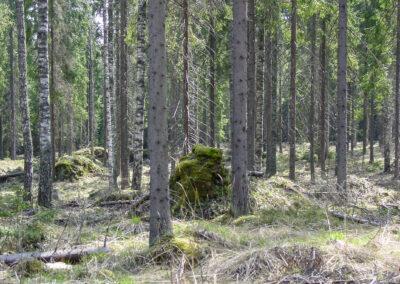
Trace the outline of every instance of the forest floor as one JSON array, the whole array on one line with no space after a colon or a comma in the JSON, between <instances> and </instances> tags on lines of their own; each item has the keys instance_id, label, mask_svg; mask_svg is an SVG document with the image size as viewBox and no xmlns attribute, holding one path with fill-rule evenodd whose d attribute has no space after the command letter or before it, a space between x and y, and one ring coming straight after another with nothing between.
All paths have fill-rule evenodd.
<instances>
[{"instance_id":1,"label":"forest floor","mask_svg":"<svg viewBox=\"0 0 400 284\"><path fill-rule=\"evenodd\" d=\"M310 184L306 145L298 149L297 174L297 183L287 180L288 153L278 154L278 175L270 179L252 177L250 181L252 214L236 219L224 214L211 220L173 220L174 238L168 245L159 246L153 249L148 249L148 214L145 207L136 215L131 204L101 206L101 193L107 190L107 178L103 175L90 175L73 182L55 182L60 197L53 210L29 211L21 196L21 182L15 179L0 184L0 254L30 251L51 251L67 249L78 246L87 247L102 247L105 242L110 249L110 253L100 253L84 257L80 262L57 269L30 262L24 262L12 267L0 263L0 282L51 283L73 282L78 283L169 283L216 282L305 283L326 283L350 281L357 283L400 283L400 184L392 180L392 174L382 174L383 161L376 146L376 163L368 164L367 156L364 162L360 147L356 149L354 157L349 159L348 193L346 202L336 191L334 172L334 154L329 158L327 179L321 179L318 170L316 184ZM0 174L22 166L22 161L11 161L0 161ZM119 194L131 199L139 195L126 190ZM144 173L145 188L148 189L148 167Z\"/></svg>"}]
</instances>

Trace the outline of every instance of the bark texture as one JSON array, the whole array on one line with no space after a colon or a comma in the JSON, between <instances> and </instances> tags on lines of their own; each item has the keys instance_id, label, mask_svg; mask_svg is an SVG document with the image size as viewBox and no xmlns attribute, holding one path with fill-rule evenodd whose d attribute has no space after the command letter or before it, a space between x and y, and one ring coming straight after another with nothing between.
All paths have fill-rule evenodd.
<instances>
[{"instance_id":1,"label":"bark texture","mask_svg":"<svg viewBox=\"0 0 400 284\"><path fill-rule=\"evenodd\" d=\"M255 114L256 118L255 141L255 170L261 170L262 166L262 138L263 118L262 114L263 106L264 80L264 28L260 25L257 32L257 52L256 85L256 107Z\"/></svg>"},{"instance_id":2,"label":"bark texture","mask_svg":"<svg viewBox=\"0 0 400 284\"><path fill-rule=\"evenodd\" d=\"M14 27L12 26L9 31L9 44L8 48L9 62L9 85L10 107L10 136L11 140L10 149L10 156L12 160L16 160L17 137L17 131L16 108L15 85L15 80L14 75L15 77L14 66Z\"/></svg>"},{"instance_id":3,"label":"bark texture","mask_svg":"<svg viewBox=\"0 0 400 284\"><path fill-rule=\"evenodd\" d=\"M25 21L24 0L17 0L16 3L17 25L18 35L18 55L19 77L19 85L20 107L21 112L23 133L24 145L24 191L26 200L31 201L32 199L32 178L33 174L32 161L33 151L30 120L29 101L29 97L27 91L27 73L26 50Z\"/></svg>"},{"instance_id":4,"label":"bark texture","mask_svg":"<svg viewBox=\"0 0 400 284\"><path fill-rule=\"evenodd\" d=\"M92 155L94 154L95 136L95 106L94 87L95 89L94 82L93 57L93 42L92 21L91 17L89 21L88 42L88 52L87 56L88 56L87 62L88 74L88 127L88 137Z\"/></svg>"},{"instance_id":5,"label":"bark texture","mask_svg":"<svg viewBox=\"0 0 400 284\"><path fill-rule=\"evenodd\" d=\"M184 141L184 154L187 154L190 150L191 145L190 144L191 139L190 134L190 127L189 120L190 122L189 109L189 74L188 55L189 57L188 42L189 19L188 10L188 0L183 0L182 8L183 18L183 120L185 140Z\"/></svg>"},{"instance_id":6,"label":"bark texture","mask_svg":"<svg viewBox=\"0 0 400 284\"><path fill-rule=\"evenodd\" d=\"M338 43L338 70L337 81L338 79L337 88L337 114L338 112L337 121L337 190L345 193L347 185L347 82L346 82L347 66L347 0L339 0L339 20Z\"/></svg>"},{"instance_id":7,"label":"bark texture","mask_svg":"<svg viewBox=\"0 0 400 284\"><path fill-rule=\"evenodd\" d=\"M210 70L209 103L209 145L214 148L216 140L215 142L216 125L215 121L216 101L215 95L216 85L216 79L215 81L216 73L216 44L215 23L215 19L212 11L210 11L210 18L209 41L209 45L210 67L209 65Z\"/></svg>"},{"instance_id":8,"label":"bark texture","mask_svg":"<svg viewBox=\"0 0 400 284\"><path fill-rule=\"evenodd\" d=\"M249 210L248 198L247 155L246 113L247 109L247 65L246 61L247 57L247 29L246 0L233 0L233 7L232 45L231 51L232 53L232 71L233 75L232 90L232 155L232 183L233 189L232 196L233 200L232 209L234 215L239 216L247 214Z\"/></svg>"},{"instance_id":9,"label":"bark texture","mask_svg":"<svg viewBox=\"0 0 400 284\"><path fill-rule=\"evenodd\" d=\"M120 116L121 124L120 128L121 136L121 189L125 188L129 186L129 160L128 137L128 92L127 94L128 86L127 82L128 62L128 49L126 41L127 31L127 24L128 0L120 0L120 67Z\"/></svg>"},{"instance_id":10,"label":"bark texture","mask_svg":"<svg viewBox=\"0 0 400 284\"><path fill-rule=\"evenodd\" d=\"M39 185L38 204L45 207L51 207L52 199L52 157L51 134L50 128L51 124L49 98L49 68L48 45L48 0L38 0L38 62L39 92L39 102L40 144Z\"/></svg>"},{"instance_id":11,"label":"bark texture","mask_svg":"<svg viewBox=\"0 0 400 284\"><path fill-rule=\"evenodd\" d=\"M172 234L172 229L170 207L168 176L168 159L166 101L166 71L166 47L165 34L166 4L166 0L149 0L148 18L149 32L149 109L148 113L149 121L149 143L150 165L150 236L149 241L152 246L163 237Z\"/></svg>"},{"instance_id":12,"label":"bark texture","mask_svg":"<svg viewBox=\"0 0 400 284\"><path fill-rule=\"evenodd\" d=\"M310 156L310 171L311 181L315 183L315 177L314 146L314 141L315 143L314 134L314 129L315 107L315 97L316 75L316 19L316 15L313 15L311 19L310 26L310 38L311 42L310 51L311 51L310 58L311 69L310 84L310 102L309 125L309 134L310 150L309 148Z\"/></svg>"},{"instance_id":13,"label":"bark texture","mask_svg":"<svg viewBox=\"0 0 400 284\"><path fill-rule=\"evenodd\" d=\"M320 72L321 86L320 107L319 124L319 131L320 139L319 144L320 142L319 149L319 160L321 172L322 177L324 178L326 174L326 168L325 164L327 152L326 135L327 131L327 127L326 123L327 119L326 110L327 110L326 85L326 28L326 20L322 18L321 27L321 35L320 58L320 62L321 68Z\"/></svg>"},{"instance_id":14,"label":"bark texture","mask_svg":"<svg viewBox=\"0 0 400 284\"><path fill-rule=\"evenodd\" d=\"M144 117L145 82L146 70L146 28L146 0L140 0L138 6L137 31L137 52L136 83L137 87L135 99L135 111L133 137L133 152L134 150L133 163L132 189L137 190L141 190L142 186L143 153Z\"/></svg>"},{"instance_id":15,"label":"bark texture","mask_svg":"<svg viewBox=\"0 0 400 284\"><path fill-rule=\"evenodd\" d=\"M291 54L290 77L290 97L291 95L289 110L289 144L290 148L289 159L289 177L291 180L295 180L295 171L296 149L296 54L297 20L297 0L291 0L292 7L291 16Z\"/></svg>"},{"instance_id":16,"label":"bark texture","mask_svg":"<svg viewBox=\"0 0 400 284\"><path fill-rule=\"evenodd\" d=\"M254 170L255 160L255 144L256 114L256 107L255 103L256 97L256 85L255 77L256 73L255 64L255 0L248 0L248 49L247 72L247 81L248 85L247 102L247 139L248 161L248 170Z\"/></svg>"}]
</instances>

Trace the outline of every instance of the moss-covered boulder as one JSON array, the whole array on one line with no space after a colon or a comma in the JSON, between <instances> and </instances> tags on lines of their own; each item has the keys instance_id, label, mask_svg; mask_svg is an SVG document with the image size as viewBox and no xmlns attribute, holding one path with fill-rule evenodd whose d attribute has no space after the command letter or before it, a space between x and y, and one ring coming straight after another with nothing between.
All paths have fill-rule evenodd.
<instances>
[{"instance_id":1,"label":"moss-covered boulder","mask_svg":"<svg viewBox=\"0 0 400 284\"><path fill-rule=\"evenodd\" d=\"M170 188L172 198L175 204L174 208L194 207L192 205L200 205L205 202L227 196L229 187L229 177L228 172L223 163L223 157L222 150L201 145L196 145L193 149L191 153L181 158L170 178Z\"/></svg>"},{"instance_id":2,"label":"moss-covered boulder","mask_svg":"<svg viewBox=\"0 0 400 284\"><path fill-rule=\"evenodd\" d=\"M94 147L93 150L93 156L92 153L91 148L84 148L79 150L74 153L75 154L87 157L92 159L94 158L98 160L105 160L107 156L107 152L106 152L105 148L101 147Z\"/></svg>"},{"instance_id":3,"label":"moss-covered boulder","mask_svg":"<svg viewBox=\"0 0 400 284\"><path fill-rule=\"evenodd\" d=\"M101 167L97 165L94 161L84 155L80 155L75 153L71 156L65 155L58 159L55 165L55 176L56 180L62 181L67 180L71 181L76 180L81 177L89 173L99 173L102 171Z\"/></svg>"}]
</instances>

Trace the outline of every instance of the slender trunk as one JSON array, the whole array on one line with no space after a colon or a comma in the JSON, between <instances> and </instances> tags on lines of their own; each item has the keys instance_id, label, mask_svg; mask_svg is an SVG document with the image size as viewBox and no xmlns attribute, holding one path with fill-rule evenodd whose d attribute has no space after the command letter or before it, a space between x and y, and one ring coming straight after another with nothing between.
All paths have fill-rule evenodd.
<instances>
[{"instance_id":1,"label":"slender trunk","mask_svg":"<svg viewBox=\"0 0 400 284\"><path fill-rule=\"evenodd\" d=\"M172 234L172 228L170 210L168 183L168 159L166 104L166 71L166 51L165 32L166 4L166 0L150 0L148 12L149 36L149 59L150 63L149 82L149 108L148 112L149 124L149 143L150 165L150 233L149 242L151 246L155 244L162 238Z\"/></svg>"},{"instance_id":2,"label":"slender trunk","mask_svg":"<svg viewBox=\"0 0 400 284\"><path fill-rule=\"evenodd\" d=\"M396 40L397 44L396 49L396 76L395 85L396 83L395 90L395 127L394 131L395 131L394 135L395 141L395 162L394 177L399 179L400 175L400 118L400 0L397 0L397 27Z\"/></svg>"},{"instance_id":3,"label":"slender trunk","mask_svg":"<svg viewBox=\"0 0 400 284\"><path fill-rule=\"evenodd\" d=\"M262 142L263 144L262 137L262 115L263 105L264 79L263 81L264 75L264 29L261 25L258 29L257 34L258 38L257 43L257 67L256 72L257 70L256 76L257 80L256 81L256 108L255 113L256 119L255 142L255 170L261 170L262 166Z\"/></svg>"},{"instance_id":4,"label":"slender trunk","mask_svg":"<svg viewBox=\"0 0 400 284\"><path fill-rule=\"evenodd\" d=\"M39 97L39 110L40 132L40 174L39 187L38 204L47 207L51 207L52 199L52 170L51 166L52 162L51 134L50 130L51 126L51 122L49 100L49 69L48 46L48 0L38 0L38 16L39 20L38 33L38 57Z\"/></svg>"},{"instance_id":5,"label":"slender trunk","mask_svg":"<svg viewBox=\"0 0 400 284\"><path fill-rule=\"evenodd\" d=\"M277 89L277 70L278 58L277 49L278 51L277 33L275 29L271 42L271 58L269 71L271 75L270 76L270 85L271 89L268 93L269 97L267 98L268 104L268 111L266 125L267 123L267 149L266 172L266 176L270 177L276 174L276 140L277 135L276 126L277 110L276 112Z\"/></svg>"},{"instance_id":6,"label":"slender trunk","mask_svg":"<svg viewBox=\"0 0 400 284\"><path fill-rule=\"evenodd\" d=\"M112 170L112 183L111 185L113 189L117 189L118 187L117 179L119 174L117 169L118 165L115 163L117 162L115 149L116 149L117 128L116 121L116 110L117 106L116 99L116 93L114 81L114 21L114 0L108 0L108 30L107 28L108 36L108 65L107 63L108 71L108 92L110 99L110 116L108 120L110 125L109 132L111 142L111 146L109 150L109 157L111 165Z\"/></svg>"},{"instance_id":7,"label":"slender trunk","mask_svg":"<svg viewBox=\"0 0 400 284\"><path fill-rule=\"evenodd\" d=\"M233 74L232 81L232 108L232 154L232 185L233 189L232 194L233 201L232 205L232 209L234 216L238 216L247 214L249 210L249 200L247 170L247 145L246 122L247 100L246 96L247 92L247 29L246 0L234 0L233 3L232 49L231 47L232 57L232 68Z\"/></svg>"},{"instance_id":8,"label":"slender trunk","mask_svg":"<svg viewBox=\"0 0 400 284\"><path fill-rule=\"evenodd\" d=\"M292 5L291 20L291 52L290 85L290 91L291 97L289 114L290 112L289 127L289 144L290 148L289 161L290 172L289 173L289 177L291 180L295 180L295 171L296 149L296 51L297 15L297 0L291 0Z\"/></svg>"},{"instance_id":9,"label":"slender trunk","mask_svg":"<svg viewBox=\"0 0 400 284\"><path fill-rule=\"evenodd\" d=\"M364 95L363 104L363 154L364 156L367 152L368 139L369 127L369 120L368 101L368 95L365 91Z\"/></svg>"},{"instance_id":10,"label":"slender trunk","mask_svg":"<svg viewBox=\"0 0 400 284\"><path fill-rule=\"evenodd\" d=\"M263 116L263 150L267 152L268 138L270 136L268 133L269 130L268 127L270 125L272 117L272 105L271 101L272 96L271 91L272 93L272 80L271 76L272 72L272 53L271 51L272 47L271 32L267 31L265 35L265 39L264 43L265 47L264 76L264 94L263 109L264 107Z\"/></svg>"},{"instance_id":11,"label":"slender trunk","mask_svg":"<svg viewBox=\"0 0 400 284\"><path fill-rule=\"evenodd\" d=\"M73 92L69 92L67 100L67 115L68 119L67 126L67 151L66 151L68 155L71 155L74 150L74 133L74 116L73 97Z\"/></svg>"},{"instance_id":12,"label":"slender trunk","mask_svg":"<svg viewBox=\"0 0 400 284\"><path fill-rule=\"evenodd\" d=\"M356 125L355 114L356 106L355 107L356 99L355 97L357 93L353 92L353 84L352 87L351 92L349 92L351 95L351 113L350 117L351 121L351 127L350 125L351 131L351 135L350 148L351 156L354 156L354 150L356 146L357 140Z\"/></svg>"},{"instance_id":13,"label":"slender trunk","mask_svg":"<svg viewBox=\"0 0 400 284\"><path fill-rule=\"evenodd\" d=\"M53 179L54 177L54 172L56 156L55 157L56 152L55 141L55 130L56 132L55 125L56 121L55 112L55 62L54 58L55 48L55 19L54 0L50 0L50 45L51 43L50 50L50 102L51 124L51 134L52 156L52 167Z\"/></svg>"},{"instance_id":14,"label":"slender trunk","mask_svg":"<svg viewBox=\"0 0 400 284\"><path fill-rule=\"evenodd\" d=\"M315 174L314 151L314 129L315 107L315 97L316 75L316 22L317 18L315 14L311 17L310 30L311 44L310 51L311 49L310 60L311 67L310 86L310 102L309 125L309 137L310 147L309 151L310 157L310 168L311 182L315 183Z\"/></svg>"},{"instance_id":15,"label":"slender trunk","mask_svg":"<svg viewBox=\"0 0 400 284\"><path fill-rule=\"evenodd\" d=\"M127 83L128 61L127 46L126 42L127 30L127 19L128 5L127 0L120 0L120 66L120 94L121 106L120 105L121 126L121 189L125 188L129 186L129 160L128 137L128 98L127 89L128 85Z\"/></svg>"},{"instance_id":16,"label":"slender trunk","mask_svg":"<svg viewBox=\"0 0 400 284\"><path fill-rule=\"evenodd\" d=\"M27 79L26 46L25 23L24 0L17 0L16 3L17 25L18 33L18 55L19 77L19 84L20 106L22 121L24 145L24 184L25 200L32 202L32 183L33 171L32 162L33 150L30 119L29 104L29 97L27 93ZM3 141L0 138L0 143Z\"/></svg>"},{"instance_id":17,"label":"slender trunk","mask_svg":"<svg viewBox=\"0 0 400 284\"><path fill-rule=\"evenodd\" d=\"M94 155L95 135L95 113L94 82L93 59L93 47L92 20L90 17L89 21L88 42L88 100L88 138L92 156Z\"/></svg>"},{"instance_id":18,"label":"slender trunk","mask_svg":"<svg viewBox=\"0 0 400 284\"><path fill-rule=\"evenodd\" d=\"M11 27L9 33L9 51L8 49L9 56L9 84L10 106L10 136L11 140L10 151L10 155L12 160L16 160L17 135L16 128L17 121L16 120L16 105L14 77L15 76L14 67L14 29L15 28Z\"/></svg>"},{"instance_id":19,"label":"slender trunk","mask_svg":"<svg viewBox=\"0 0 400 284\"><path fill-rule=\"evenodd\" d=\"M372 91L370 94L369 102L370 106L369 115L369 162L370 164L374 163L374 140L375 124L374 120L375 118L374 113L375 115L375 101L374 94Z\"/></svg>"},{"instance_id":20,"label":"slender trunk","mask_svg":"<svg viewBox=\"0 0 400 284\"><path fill-rule=\"evenodd\" d=\"M283 154L283 144L282 146L283 140L283 135L282 114L282 83L281 72L278 72L279 73L280 73L278 77L279 82L278 85L278 104L277 109L278 107L277 130L278 131L277 136L279 149L279 153ZM278 71L279 71L279 64L278 67Z\"/></svg>"},{"instance_id":21,"label":"slender trunk","mask_svg":"<svg viewBox=\"0 0 400 284\"><path fill-rule=\"evenodd\" d=\"M112 37L114 40L113 52L114 56L113 79L114 82L113 93L114 102L112 106L113 108L114 125L115 129L114 138L114 154L115 162L114 161L115 169L114 167L116 179L121 173L121 154L122 156L121 147L122 115L121 112L121 59L120 30L121 26L120 25L121 21L120 16L120 0L113 0L113 33Z\"/></svg>"},{"instance_id":22,"label":"slender trunk","mask_svg":"<svg viewBox=\"0 0 400 284\"><path fill-rule=\"evenodd\" d=\"M143 144L144 122L144 101L145 95L146 59L146 7L146 0L140 0L138 7L137 30L137 72L136 76L137 84L137 90L135 98L135 118L133 138L133 147L134 151L133 166L132 185L132 189L137 190L142 190L142 179L143 157Z\"/></svg>"},{"instance_id":23,"label":"slender trunk","mask_svg":"<svg viewBox=\"0 0 400 284\"><path fill-rule=\"evenodd\" d=\"M382 114L382 123L383 121L382 130L382 135L384 163L384 171L385 173L389 173L391 169L390 144L392 135L392 109L390 105L391 101L386 97L384 100Z\"/></svg>"},{"instance_id":24,"label":"slender trunk","mask_svg":"<svg viewBox=\"0 0 400 284\"><path fill-rule=\"evenodd\" d=\"M215 147L215 135L216 131L215 122L215 118L216 100L215 96L216 84L215 80L216 74L216 69L215 65L216 57L216 45L215 24L215 20L214 15L211 14L210 17L209 43L210 65L209 67L210 69L210 75L209 98L209 127L210 139L209 144L211 147ZM209 12L212 13L214 12Z\"/></svg>"},{"instance_id":25,"label":"slender trunk","mask_svg":"<svg viewBox=\"0 0 400 284\"><path fill-rule=\"evenodd\" d=\"M185 140L184 143L184 154L187 154L190 150L191 145L190 144L191 139L190 135L189 122L190 118L189 117L189 76L188 55L189 57L188 50L188 33L189 25L188 20L189 22L188 9L188 0L183 0L182 10L183 14L183 120Z\"/></svg>"},{"instance_id":26,"label":"slender trunk","mask_svg":"<svg viewBox=\"0 0 400 284\"><path fill-rule=\"evenodd\" d=\"M255 146L255 130L256 116L255 114L256 110L255 101L256 97L255 74L256 71L255 66L255 0L248 0L248 35L247 74L248 91L247 96L247 139L248 161L248 170L254 170Z\"/></svg>"},{"instance_id":27,"label":"slender trunk","mask_svg":"<svg viewBox=\"0 0 400 284\"><path fill-rule=\"evenodd\" d=\"M338 112L337 122L337 189L342 192L346 192L347 180L347 149L346 145L347 137L347 85L346 81L347 65L347 42L346 38L347 34L347 0L339 0L339 20L338 43L338 71L337 80L338 84L337 91L337 114Z\"/></svg>"},{"instance_id":28,"label":"slender trunk","mask_svg":"<svg viewBox=\"0 0 400 284\"><path fill-rule=\"evenodd\" d=\"M321 85L320 110L320 115L319 119L320 127L320 146L319 159L322 177L324 178L326 174L326 170L325 165L327 149L326 136L326 107L327 109L326 102L326 31L327 33L326 26L326 21L324 18L321 23L321 34L320 59L321 71L320 69Z\"/></svg>"}]
</instances>

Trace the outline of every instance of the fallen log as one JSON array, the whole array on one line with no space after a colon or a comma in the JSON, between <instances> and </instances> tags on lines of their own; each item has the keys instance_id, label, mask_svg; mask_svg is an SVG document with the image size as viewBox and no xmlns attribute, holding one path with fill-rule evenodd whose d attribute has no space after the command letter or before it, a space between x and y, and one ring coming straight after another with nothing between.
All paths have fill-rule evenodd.
<instances>
[{"instance_id":1,"label":"fallen log","mask_svg":"<svg viewBox=\"0 0 400 284\"><path fill-rule=\"evenodd\" d=\"M145 194L133 200L124 200L106 201L102 202L97 206L103 207L121 205L132 205L132 208L135 208L142 204L142 203L148 199L149 199L149 194Z\"/></svg>"},{"instance_id":2,"label":"fallen log","mask_svg":"<svg viewBox=\"0 0 400 284\"><path fill-rule=\"evenodd\" d=\"M111 251L106 247L102 247L96 248L90 247L88 248L77 248L69 250L65 250L45 252L29 252L13 254L4 255L0 255L0 263L4 263L10 266L14 265L22 261L36 259L45 262L63 262L67 261L71 263L76 263L84 256L99 253L108 253Z\"/></svg>"},{"instance_id":3,"label":"fallen log","mask_svg":"<svg viewBox=\"0 0 400 284\"><path fill-rule=\"evenodd\" d=\"M248 176L251 176L260 178L264 177L264 173L261 171L248 171Z\"/></svg>"},{"instance_id":4,"label":"fallen log","mask_svg":"<svg viewBox=\"0 0 400 284\"><path fill-rule=\"evenodd\" d=\"M382 223L375 221L358 217L350 216L347 215L343 213L335 211L329 211L329 213L333 216L338 218L342 220L348 220L352 221L356 223L363 224L367 224L375 226L381 226L382 224Z\"/></svg>"},{"instance_id":5,"label":"fallen log","mask_svg":"<svg viewBox=\"0 0 400 284\"><path fill-rule=\"evenodd\" d=\"M7 179L12 178L18 177L22 177L24 176L24 172L11 172L13 173L9 173L5 175L0 175L0 183L7 181Z\"/></svg>"}]
</instances>

